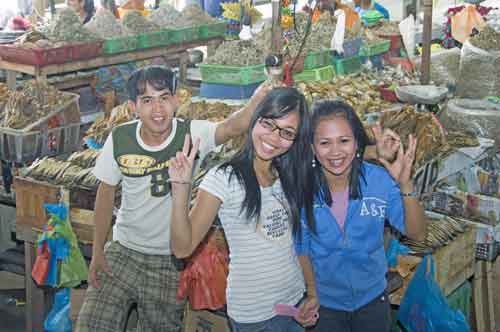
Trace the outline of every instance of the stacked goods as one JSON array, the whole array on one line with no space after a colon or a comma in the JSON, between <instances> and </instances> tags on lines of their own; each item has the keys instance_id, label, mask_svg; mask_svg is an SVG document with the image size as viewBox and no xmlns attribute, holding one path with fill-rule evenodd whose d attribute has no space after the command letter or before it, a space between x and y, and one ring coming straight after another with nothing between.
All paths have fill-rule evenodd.
<instances>
[{"instance_id":1,"label":"stacked goods","mask_svg":"<svg viewBox=\"0 0 500 332\"><path fill-rule=\"evenodd\" d=\"M21 90L10 92L5 104L5 108L1 117L0 127L5 127L13 129L22 129L48 115L57 108L69 102L73 97L62 92L42 81L31 80L24 84Z\"/></svg>"},{"instance_id":2,"label":"stacked goods","mask_svg":"<svg viewBox=\"0 0 500 332\"><path fill-rule=\"evenodd\" d=\"M384 112L381 118L381 123L384 128L388 128L394 130L402 139L403 145L407 148L408 138L410 134L414 135L417 139L417 143L414 166L414 169L417 170L426 163L438 157L443 157L459 148L475 146L479 145L477 138L466 133L458 132L451 132L445 133L444 129L433 114L416 112L413 108L408 107L398 111Z\"/></svg>"},{"instance_id":3,"label":"stacked goods","mask_svg":"<svg viewBox=\"0 0 500 332\"><path fill-rule=\"evenodd\" d=\"M113 109L109 118L101 118L96 120L88 130L86 134L84 139L87 141L92 140L94 144L102 146L112 129L118 125L133 120L133 114L132 110L128 107L128 103L126 102L118 106Z\"/></svg>"},{"instance_id":4,"label":"stacked goods","mask_svg":"<svg viewBox=\"0 0 500 332\"><path fill-rule=\"evenodd\" d=\"M92 170L99 152L91 150L85 150L81 152L76 152L69 157L68 161L64 161L46 157L35 161L27 170L26 176L36 180L48 182L52 184L65 186L71 188L78 188L90 190L96 190L99 182L92 173Z\"/></svg>"}]
</instances>

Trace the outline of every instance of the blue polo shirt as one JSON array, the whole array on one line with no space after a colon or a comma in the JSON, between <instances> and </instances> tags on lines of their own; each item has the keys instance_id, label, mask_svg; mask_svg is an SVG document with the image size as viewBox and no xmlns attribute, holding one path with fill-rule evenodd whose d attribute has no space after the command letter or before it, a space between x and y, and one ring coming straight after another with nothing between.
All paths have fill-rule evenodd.
<instances>
[{"instance_id":1,"label":"blue polo shirt","mask_svg":"<svg viewBox=\"0 0 500 332\"><path fill-rule=\"evenodd\" d=\"M313 267L320 304L328 308L346 311L353 311L368 303L383 292L386 287L386 281L387 263L383 244L384 223L385 219L401 232L405 234L404 215L404 208L399 186L384 168L365 162L363 164L366 183L361 178L360 185L362 195L361 199L349 201L346 220L342 231L331 212L330 207L318 197L315 203L313 212L316 224L316 234L311 232L304 217L301 221L301 238L295 238L295 244L297 255L309 256Z\"/></svg>"}]
</instances>

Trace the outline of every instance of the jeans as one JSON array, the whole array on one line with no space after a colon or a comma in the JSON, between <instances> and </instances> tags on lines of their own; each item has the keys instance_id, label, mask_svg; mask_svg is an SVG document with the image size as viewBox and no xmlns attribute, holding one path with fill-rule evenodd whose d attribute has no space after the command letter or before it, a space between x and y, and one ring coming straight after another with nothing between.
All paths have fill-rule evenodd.
<instances>
[{"instance_id":1,"label":"jeans","mask_svg":"<svg viewBox=\"0 0 500 332\"><path fill-rule=\"evenodd\" d=\"M389 332L391 324L391 309L389 299L387 295L383 293L367 304L354 311L350 312L332 309L321 306L319 312L319 319L314 331L317 332Z\"/></svg>"},{"instance_id":2,"label":"jeans","mask_svg":"<svg viewBox=\"0 0 500 332\"><path fill-rule=\"evenodd\" d=\"M239 323L230 318L230 323L232 332L297 332L305 330L299 323L295 321L293 317L281 316L277 316L265 321L254 323Z\"/></svg>"}]
</instances>

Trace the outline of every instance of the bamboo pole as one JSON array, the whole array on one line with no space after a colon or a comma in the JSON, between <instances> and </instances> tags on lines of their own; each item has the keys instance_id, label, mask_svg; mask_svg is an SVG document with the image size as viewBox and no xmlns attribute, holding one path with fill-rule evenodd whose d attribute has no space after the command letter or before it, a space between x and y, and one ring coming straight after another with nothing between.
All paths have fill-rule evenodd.
<instances>
[{"instance_id":1,"label":"bamboo pole","mask_svg":"<svg viewBox=\"0 0 500 332\"><path fill-rule=\"evenodd\" d=\"M433 0L423 0L424 19L423 26L422 49L421 81L422 84L428 84L430 80L430 60L431 50L432 28L432 12Z\"/></svg>"},{"instance_id":2,"label":"bamboo pole","mask_svg":"<svg viewBox=\"0 0 500 332\"><path fill-rule=\"evenodd\" d=\"M281 52L281 36L282 34L280 20L280 0L272 0L272 50L273 54L280 54Z\"/></svg>"}]
</instances>

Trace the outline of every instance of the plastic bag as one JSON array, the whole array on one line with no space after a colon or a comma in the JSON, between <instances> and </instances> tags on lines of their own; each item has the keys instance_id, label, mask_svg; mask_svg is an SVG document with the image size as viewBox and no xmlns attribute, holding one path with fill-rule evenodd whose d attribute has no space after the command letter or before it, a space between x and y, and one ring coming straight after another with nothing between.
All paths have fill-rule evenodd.
<instances>
[{"instance_id":1,"label":"plastic bag","mask_svg":"<svg viewBox=\"0 0 500 332\"><path fill-rule=\"evenodd\" d=\"M451 49L442 51L435 54L431 54L430 78L433 83L437 85L456 85L457 80L459 71L461 51L460 49L455 47Z\"/></svg>"},{"instance_id":2,"label":"plastic bag","mask_svg":"<svg viewBox=\"0 0 500 332\"><path fill-rule=\"evenodd\" d=\"M468 39L473 31L473 29L482 30L486 24L479 12L476 10L475 6L467 5L460 12L455 15L451 17L451 30L453 38L463 43Z\"/></svg>"},{"instance_id":3,"label":"plastic bag","mask_svg":"<svg viewBox=\"0 0 500 332\"><path fill-rule=\"evenodd\" d=\"M402 244L396 239L391 239L388 246L386 253L387 260L388 262L388 266L392 268L397 266L397 258L398 256L407 255L409 252L409 248L406 246Z\"/></svg>"},{"instance_id":4,"label":"plastic bag","mask_svg":"<svg viewBox=\"0 0 500 332\"><path fill-rule=\"evenodd\" d=\"M496 140L500 142L500 105L494 103L486 100L470 99L462 99L458 98L448 101L446 109L439 115L441 123L448 129L454 129L471 132L477 136Z\"/></svg>"},{"instance_id":5,"label":"plastic bag","mask_svg":"<svg viewBox=\"0 0 500 332\"><path fill-rule=\"evenodd\" d=\"M44 328L45 332L72 332L72 324L70 318L70 288L64 288L55 294L54 299L54 303L52 309L49 313L44 323Z\"/></svg>"},{"instance_id":6,"label":"plastic bag","mask_svg":"<svg viewBox=\"0 0 500 332\"><path fill-rule=\"evenodd\" d=\"M50 251L49 251L47 242L42 244L37 247L37 256L34 265L32 269L32 273L31 275L34 281L40 286L45 285L45 284L49 270L49 264L51 257Z\"/></svg>"},{"instance_id":7,"label":"plastic bag","mask_svg":"<svg viewBox=\"0 0 500 332\"><path fill-rule=\"evenodd\" d=\"M403 41L408 58L412 60L415 58L415 49L414 45L416 44L415 42L416 28L414 16L411 13L408 17L399 23L399 29L402 36Z\"/></svg>"},{"instance_id":8,"label":"plastic bag","mask_svg":"<svg viewBox=\"0 0 500 332\"><path fill-rule=\"evenodd\" d=\"M215 234L211 234L206 242L201 245L193 255L185 268L180 275L180 281L176 299L181 300L188 297L192 309L196 310L207 309L214 310L219 309L226 304L226 298L225 293L227 284L228 266L228 251L220 248L217 244L217 238Z\"/></svg>"},{"instance_id":9,"label":"plastic bag","mask_svg":"<svg viewBox=\"0 0 500 332\"><path fill-rule=\"evenodd\" d=\"M466 40L462 48L457 86L457 95L461 97L482 99L489 96L497 96L500 92L500 52L488 51L476 47Z\"/></svg>"},{"instance_id":10,"label":"plastic bag","mask_svg":"<svg viewBox=\"0 0 500 332\"><path fill-rule=\"evenodd\" d=\"M344 52L343 46L344 40L345 31L346 23L346 16L343 10L337 10L335 13L336 18L337 16L337 21L336 28L331 40L331 49L332 49L338 52L336 53L343 54Z\"/></svg>"},{"instance_id":11,"label":"plastic bag","mask_svg":"<svg viewBox=\"0 0 500 332\"><path fill-rule=\"evenodd\" d=\"M462 312L458 310L453 310L448 304L438 285L435 280L434 262L432 256L427 255L419 265L412 279L409 284L400 306L398 313L398 319L407 330L409 332L468 332L470 329Z\"/></svg>"}]
</instances>

